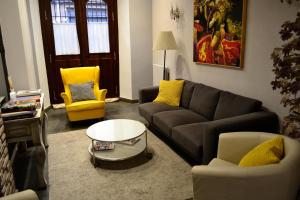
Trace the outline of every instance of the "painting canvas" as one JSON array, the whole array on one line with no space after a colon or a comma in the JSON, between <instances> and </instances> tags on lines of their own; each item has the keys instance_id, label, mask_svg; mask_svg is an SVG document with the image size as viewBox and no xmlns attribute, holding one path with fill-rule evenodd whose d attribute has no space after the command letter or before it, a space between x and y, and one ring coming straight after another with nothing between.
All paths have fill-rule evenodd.
<instances>
[{"instance_id":1,"label":"painting canvas","mask_svg":"<svg viewBox=\"0 0 300 200\"><path fill-rule=\"evenodd\" d=\"M194 0L194 62L201 64L208 64L216 66L235 68L241 69L243 66L244 42L245 38L246 4L246 0Z\"/></svg>"}]
</instances>

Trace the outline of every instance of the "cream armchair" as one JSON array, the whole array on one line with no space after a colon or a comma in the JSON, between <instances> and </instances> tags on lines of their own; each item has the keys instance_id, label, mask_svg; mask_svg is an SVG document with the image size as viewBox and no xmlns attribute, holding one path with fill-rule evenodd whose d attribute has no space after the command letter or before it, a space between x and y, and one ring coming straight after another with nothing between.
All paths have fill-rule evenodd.
<instances>
[{"instance_id":1,"label":"cream armchair","mask_svg":"<svg viewBox=\"0 0 300 200\"><path fill-rule=\"evenodd\" d=\"M242 157L253 148L264 141L278 135L269 133L253 132L236 132L234 133L224 133L220 135L218 149L217 158L215 158L206 166L194 166L192 169L194 197L195 200L295 200L296 198L300 183L300 145L299 141L284 136L284 146L285 156L280 163L256 167L239 167L238 164Z\"/></svg>"},{"instance_id":2,"label":"cream armchair","mask_svg":"<svg viewBox=\"0 0 300 200\"><path fill-rule=\"evenodd\" d=\"M37 200L39 199L35 192L32 190L27 190L19 192L9 195L5 196L0 198L0 200Z\"/></svg>"}]
</instances>

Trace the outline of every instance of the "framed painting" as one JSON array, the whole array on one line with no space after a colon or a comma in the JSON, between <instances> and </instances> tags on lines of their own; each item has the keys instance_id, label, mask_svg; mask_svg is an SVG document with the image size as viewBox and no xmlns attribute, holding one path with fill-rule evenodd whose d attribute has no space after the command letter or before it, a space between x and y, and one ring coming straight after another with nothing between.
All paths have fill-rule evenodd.
<instances>
[{"instance_id":1,"label":"framed painting","mask_svg":"<svg viewBox=\"0 0 300 200\"><path fill-rule=\"evenodd\" d=\"M246 14L246 0L194 0L194 52L193 59L195 63L231 68L242 69L243 67L244 46L245 42Z\"/></svg>"}]
</instances>

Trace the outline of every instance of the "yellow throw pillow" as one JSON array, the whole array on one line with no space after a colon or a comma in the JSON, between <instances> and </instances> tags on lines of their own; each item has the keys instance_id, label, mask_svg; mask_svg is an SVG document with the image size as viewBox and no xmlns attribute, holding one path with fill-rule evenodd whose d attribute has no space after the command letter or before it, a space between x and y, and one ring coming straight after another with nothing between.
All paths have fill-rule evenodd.
<instances>
[{"instance_id":1,"label":"yellow throw pillow","mask_svg":"<svg viewBox=\"0 0 300 200\"><path fill-rule=\"evenodd\" d=\"M264 142L253 149L244 156L239 163L239 166L244 167L258 166L270 164L279 163L282 158L283 158L284 152L283 141L283 137L279 136L277 136L273 138Z\"/></svg>"},{"instance_id":2,"label":"yellow throw pillow","mask_svg":"<svg viewBox=\"0 0 300 200\"><path fill-rule=\"evenodd\" d=\"M154 102L163 103L167 104L171 106L179 106L182 90L184 82L184 80L171 80L169 81L163 80L160 81L159 89L159 93Z\"/></svg>"}]
</instances>

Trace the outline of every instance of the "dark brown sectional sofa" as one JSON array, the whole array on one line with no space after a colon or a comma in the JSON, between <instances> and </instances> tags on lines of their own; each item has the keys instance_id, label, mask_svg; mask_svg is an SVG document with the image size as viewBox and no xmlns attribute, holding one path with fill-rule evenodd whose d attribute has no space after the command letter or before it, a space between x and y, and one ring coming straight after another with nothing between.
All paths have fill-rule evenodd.
<instances>
[{"instance_id":1,"label":"dark brown sectional sofa","mask_svg":"<svg viewBox=\"0 0 300 200\"><path fill-rule=\"evenodd\" d=\"M158 87L144 88L139 91L139 112L149 123L150 130L166 139L176 146L181 151L196 163L207 164L212 158L216 157L219 134L224 132L243 131L249 131L278 132L279 124L277 115L264 109L260 101L217 89L206 85L185 80L181 98L180 107L173 107L165 104L152 102L157 96L159 89Z\"/></svg>"}]
</instances>

